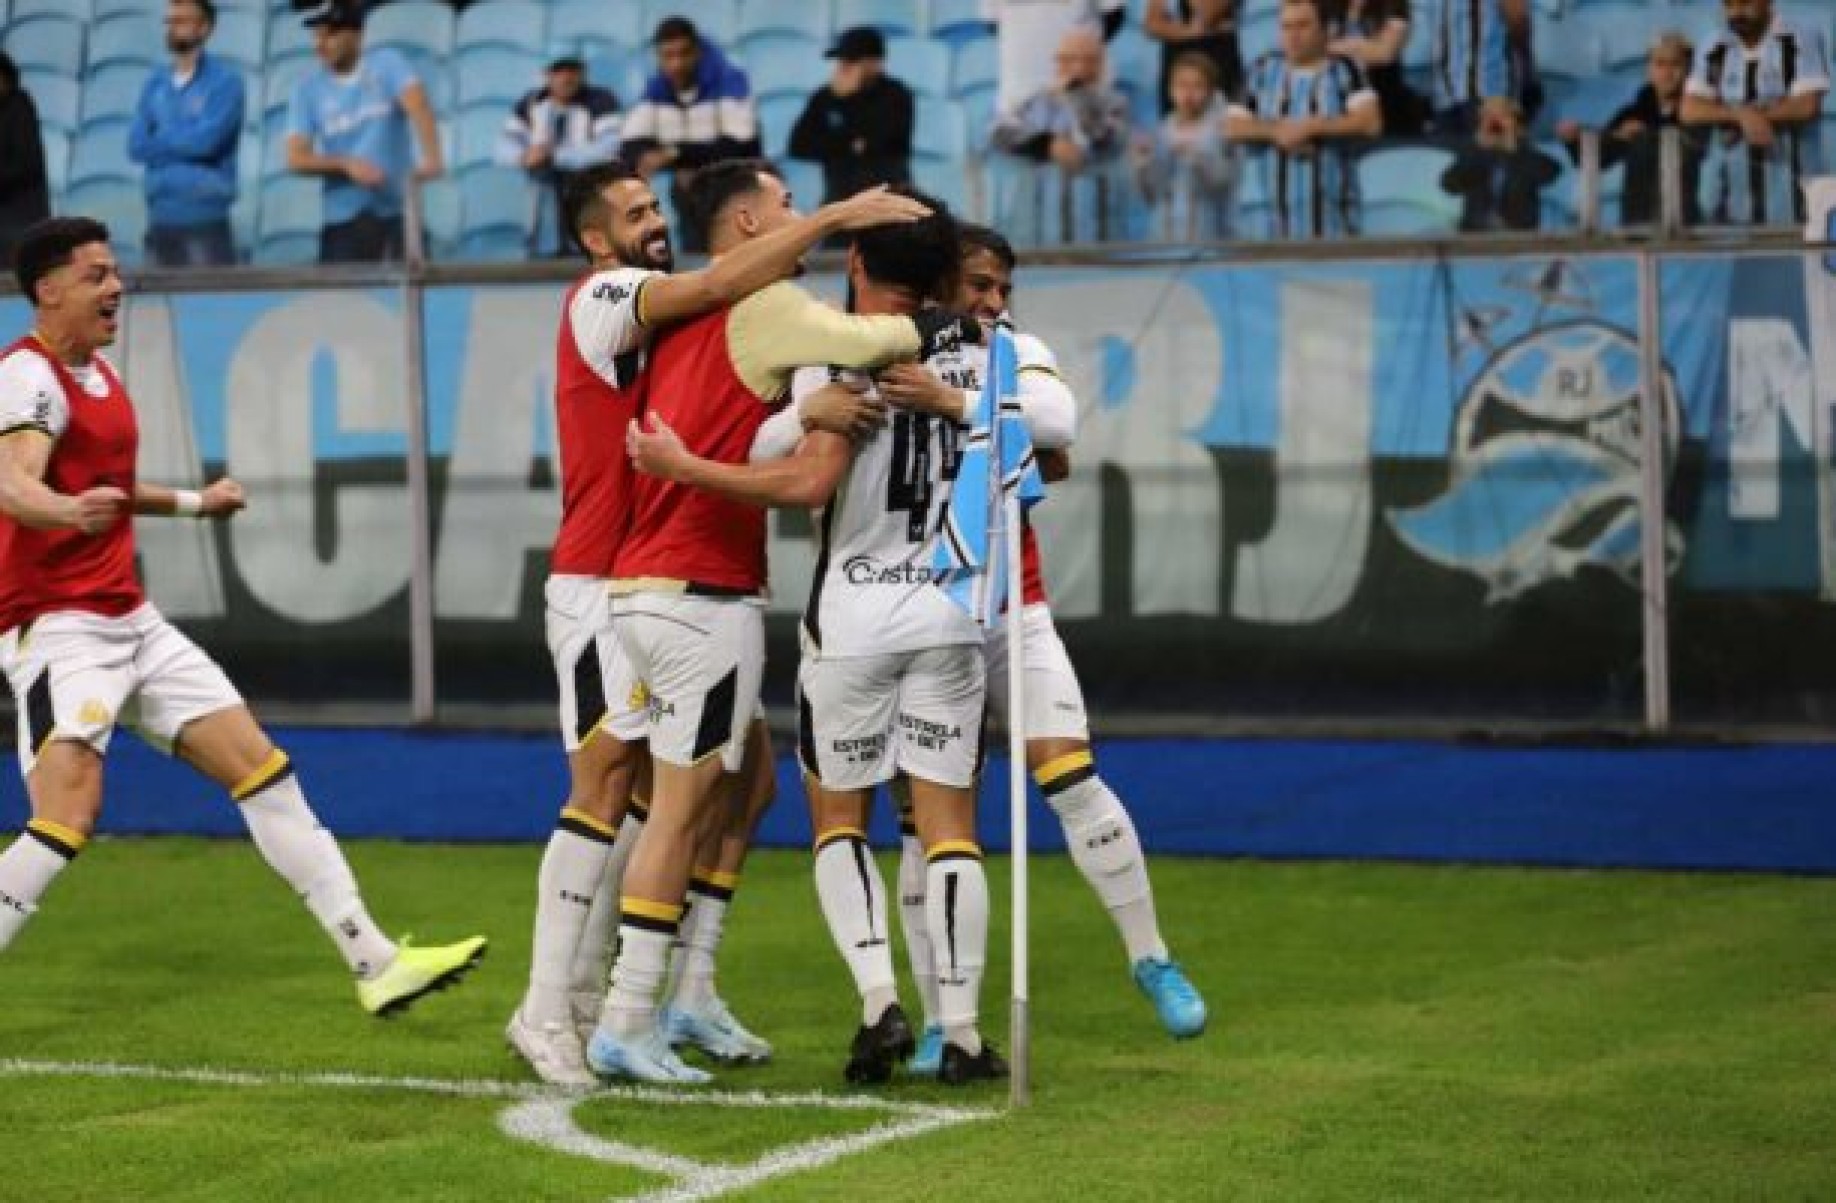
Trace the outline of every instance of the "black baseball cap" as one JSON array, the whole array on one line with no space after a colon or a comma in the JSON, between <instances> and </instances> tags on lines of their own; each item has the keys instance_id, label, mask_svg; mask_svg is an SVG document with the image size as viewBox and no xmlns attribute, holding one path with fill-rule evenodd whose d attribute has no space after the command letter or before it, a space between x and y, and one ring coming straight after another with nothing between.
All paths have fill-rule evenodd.
<instances>
[{"instance_id":1,"label":"black baseball cap","mask_svg":"<svg viewBox=\"0 0 1836 1203\"><path fill-rule=\"evenodd\" d=\"M834 46L823 57L848 62L872 59L884 59L886 55L886 45L883 35L875 28L863 26L846 29L840 33Z\"/></svg>"},{"instance_id":2,"label":"black baseball cap","mask_svg":"<svg viewBox=\"0 0 1836 1203\"><path fill-rule=\"evenodd\" d=\"M322 26L352 29L360 29L364 26L365 10L364 0L319 0L304 6L303 24L308 28Z\"/></svg>"}]
</instances>

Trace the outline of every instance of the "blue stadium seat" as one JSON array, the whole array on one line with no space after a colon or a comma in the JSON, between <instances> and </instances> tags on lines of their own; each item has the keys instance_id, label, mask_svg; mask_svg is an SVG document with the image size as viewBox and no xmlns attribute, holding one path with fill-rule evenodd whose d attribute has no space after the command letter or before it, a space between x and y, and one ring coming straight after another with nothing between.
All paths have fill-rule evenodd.
<instances>
[{"instance_id":1,"label":"blue stadium seat","mask_svg":"<svg viewBox=\"0 0 1836 1203\"><path fill-rule=\"evenodd\" d=\"M112 63L125 62L141 64L150 69L166 59L163 27L159 22L140 15L130 15L98 22L90 27L87 45L86 68L92 70Z\"/></svg>"},{"instance_id":2,"label":"blue stadium seat","mask_svg":"<svg viewBox=\"0 0 1836 1203\"><path fill-rule=\"evenodd\" d=\"M638 100L638 94L631 91L628 82L634 73L632 64L636 64L636 77L642 79L642 62L620 48L611 46L583 53L587 80L593 85L610 89L615 93L622 107L628 108Z\"/></svg>"},{"instance_id":3,"label":"blue stadium seat","mask_svg":"<svg viewBox=\"0 0 1836 1203\"><path fill-rule=\"evenodd\" d=\"M625 11L611 12L602 0L561 0L550 12L548 34L552 42L580 42L609 43L625 48L641 45L645 40L645 33L637 29Z\"/></svg>"},{"instance_id":4,"label":"blue stadium seat","mask_svg":"<svg viewBox=\"0 0 1836 1203\"><path fill-rule=\"evenodd\" d=\"M270 15L267 24L266 59L269 63L288 57L313 54L313 37L311 31L302 26L300 14L292 11L277 11Z\"/></svg>"},{"instance_id":5,"label":"blue stadium seat","mask_svg":"<svg viewBox=\"0 0 1836 1203\"><path fill-rule=\"evenodd\" d=\"M111 246L118 260L125 266L136 266L141 262L147 220L143 195L138 180L99 179L86 182L78 180L67 191L64 198L63 213L88 216L104 223L109 228Z\"/></svg>"},{"instance_id":6,"label":"blue stadium seat","mask_svg":"<svg viewBox=\"0 0 1836 1203\"><path fill-rule=\"evenodd\" d=\"M658 23L668 16L684 16L692 20L701 34L725 50L731 50L737 43L740 26L740 0L645 0L643 7L644 19L640 30L643 44L648 45Z\"/></svg>"},{"instance_id":7,"label":"blue stadium seat","mask_svg":"<svg viewBox=\"0 0 1836 1203\"><path fill-rule=\"evenodd\" d=\"M844 29L857 26L874 26L888 36L917 36L925 30L919 0L837 0L835 14L836 29Z\"/></svg>"},{"instance_id":8,"label":"blue stadium seat","mask_svg":"<svg viewBox=\"0 0 1836 1203\"><path fill-rule=\"evenodd\" d=\"M1603 71L1603 49L1597 27L1590 23L1572 17L1566 20L1537 27L1535 47L1539 76L1577 80L1591 78Z\"/></svg>"},{"instance_id":9,"label":"blue stadium seat","mask_svg":"<svg viewBox=\"0 0 1836 1203\"><path fill-rule=\"evenodd\" d=\"M455 45L454 15L451 6L429 0L395 0L375 10L366 20L364 43L366 47L385 46L416 50L426 54L443 57L451 54Z\"/></svg>"},{"instance_id":10,"label":"blue stadium seat","mask_svg":"<svg viewBox=\"0 0 1836 1203\"><path fill-rule=\"evenodd\" d=\"M461 110L456 120L452 161L461 171L472 166L491 164L496 146L504 130L508 110L500 105L493 104Z\"/></svg>"},{"instance_id":11,"label":"blue stadium seat","mask_svg":"<svg viewBox=\"0 0 1836 1203\"><path fill-rule=\"evenodd\" d=\"M167 6L159 0L95 0L91 14L95 20L125 14L140 14L162 17Z\"/></svg>"},{"instance_id":12,"label":"blue stadium seat","mask_svg":"<svg viewBox=\"0 0 1836 1203\"><path fill-rule=\"evenodd\" d=\"M262 76L261 106L264 114L278 109L284 112L290 104L294 91L303 78L318 68L318 61L312 56L293 56L269 61Z\"/></svg>"},{"instance_id":13,"label":"blue stadium seat","mask_svg":"<svg viewBox=\"0 0 1836 1203\"><path fill-rule=\"evenodd\" d=\"M951 94L959 97L968 92L984 87L995 87L998 83L999 74L998 45L993 37L982 37L963 42L956 47L950 81Z\"/></svg>"},{"instance_id":14,"label":"blue stadium seat","mask_svg":"<svg viewBox=\"0 0 1836 1203\"><path fill-rule=\"evenodd\" d=\"M1360 230L1364 236L1382 238L1401 238L1424 237L1448 234L1456 228L1457 219L1451 220L1443 210L1409 200L1391 200L1374 202L1366 200L1361 209Z\"/></svg>"},{"instance_id":15,"label":"blue stadium seat","mask_svg":"<svg viewBox=\"0 0 1836 1203\"><path fill-rule=\"evenodd\" d=\"M972 153L978 154L985 148L989 130L992 128L996 114L997 96L995 85L991 83L964 91L958 97L957 102L965 114L967 127L970 133Z\"/></svg>"},{"instance_id":16,"label":"blue stadium seat","mask_svg":"<svg viewBox=\"0 0 1836 1203\"><path fill-rule=\"evenodd\" d=\"M518 169L479 167L463 173L458 180L461 197L462 226L459 245L461 256L470 259L513 259L526 257L531 223L535 213L535 199L528 177Z\"/></svg>"},{"instance_id":17,"label":"blue stadium seat","mask_svg":"<svg viewBox=\"0 0 1836 1203\"><path fill-rule=\"evenodd\" d=\"M547 7L529 0L485 0L467 7L460 15L455 29L454 47L461 50L483 47L505 47L539 53L547 41Z\"/></svg>"},{"instance_id":18,"label":"blue stadium seat","mask_svg":"<svg viewBox=\"0 0 1836 1203\"><path fill-rule=\"evenodd\" d=\"M982 14L982 0L931 0L929 15L928 30L931 35L955 44L966 40L983 38L987 32L987 24Z\"/></svg>"},{"instance_id":19,"label":"blue stadium seat","mask_svg":"<svg viewBox=\"0 0 1836 1203\"><path fill-rule=\"evenodd\" d=\"M832 64L821 57L829 46L824 40L813 38L806 34L775 30L752 34L738 44L735 56L750 76L756 63L770 59L783 60L801 60L804 77L808 79L827 78Z\"/></svg>"},{"instance_id":20,"label":"blue stadium seat","mask_svg":"<svg viewBox=\"0 0 1836 1203\"><path fill-rule=\"evenodd\" d=\"M258 128L255 132L245 131L238 141L237 180L239 195L252 201L258 191L262 175L262 135Z\"/></svg>"},{"instance_id":21,"label":"blue stadium seat","mask_svg":"<svg viewBox=\"0 0 1836 1203\"><path fill-rule=\"evenodd\" d=\"M957 217L968 218L969 196L964 162L960 161L919 160L913 163L914 183L923 191L945 202Z\"/></svg>"},{"instance_id":22,"label":"blue stadium seat","mask_svg":"<svg viewBox=\"0 0 1836 1203\"><path fill-rule=\"evenodd\" d=\"M259 194L252 190L243 190L232 203L229 214L232 240L239 263L247 263L252 249L257 241L256 233L259 214Z\"/></svg>"},{"instance_id":23,"label":"blue stadium seat","mask_svg":"<svg viewBox=\"0 0 1836 1203\"><path fill-rule=\"evenodd\" d=\"M70 134L62 130L45 128L40 131L48 185L52 194L54 209L62 209L56 200L64 191L68 183L71 140Z\"/></svg>"},{"instance_id":24,"label":"blue stadium seat","mask_svg":"<svg viewBox=\"0 0 1836 1203\"><path fill-rule=\"evenodd\" d=\"M1619 108L1630 102L1636 93L1636 87L1629 87L1624 75L1595 75L1578 81L1558 95L1555 89L1549 87L1553 80L1545 81L1549 92L1548 104L1557 119L1574 119L1587 128L1602 129Z\"/></svg>"},{"instance_id":25,"label":"blue stadium seat","mask_svg":"<svg viewBox=\"0 0 1836 1203\"><path fill-rule=\"evenodd\" d=\"M1262 55L1278 48L1279 37L1276 14L1272 11L1251 13L1239 23L1239 44L1246 69ZM1410 45L1420 42L1427 46L1431 41L1427 24L1419 19L1412 25Z\"/></svg>"},{"instance_id":26,"label":"blue stadium seat","mask_svg":"<svg viewBox=\"0 0 1836 1203\"><path fill-rule=\"evenodd\" d=\"M783 96L805 98L825 81L826 63L821 56L822 48L818 43L797 39L774 40L759 46L759 52L748 57L746 67L754 96L760 100Z\"/></svg>"},{"instance_id":27,"label":"blue stadium seat","mask_svg":"<svg viewBox=\"0 0 1836 1203\"><path fill-rule=\"evenodd\" d=\"M1363 155L1358 164L1359 187L1367 215L1381 206L1404 206L1434 211L1442 216L1443 228L1450 229L1458 219L1458 201L1441 190L1440 178L1452 161L1452 153L1435 147L1384 147Z\"/></svg>"},{"instance_id":28,"label":"blue stadium seat","mask_svg":"<svg viewBox=\"0 0 1836 1203\"><path fill-rule=\"evenodd\" d=\"M457 182L451 178L441 178L422 184L422 204L423 220L433 257L437 259L450 259L457 253L462 227L461 218L462 200Z\"/></svg>"},{"instance_id":29,"label":"blue stadium seat","mask_svg":"<svg viewBox=\"0 0 1836 1203\"><path fill-rule=\"evenodd\" d=\"M1561 25L1573 24L1592 30L1600 40L1602 65L1611 68L1644 63L1653 40L1657 34L1670 27L1670 16L1664 9L1646 4L1616 0L1581 9ZM1539 62L1548 57L1539 52Z\"/></svg>"},{"instance_id":30,"label":"blue stadium seat","mask_svg":"<svg viewBox=\"0 0 1836 1203\"><path fill-rule=\"evenodd\" d=\"M319 231L324 225L320 182L300 176L280 176L261 185L261 208L255 220L256 237L252 252L255 263L278 264L317 263L319 255Z\"/></svg>"},{"instance_id":31,"label":"blue stadium seat","mask_svg":"<svg viewBox=\"0 0 1836 1203\"><path fill-rule=\"evenodd\" d=\"M80 104L81 90L76 80L68 75L22 70L20 74L21 87L32 99L42 126L73 134L81 124Z\"/></svg>"},{"instance_id":32,"label":"blue stadium seat","mask_svg":"<svg viewBox=\"0 0 1836 1203\"><path fill-rule=\"evenodd\" d=\"M139 181L141 169L130 161L127 154L129 122L122 118L111 118L86 125L77 135L71 160L70 177L73 184L81 184L89 180L113 178Z\"/></svg>"},{"instance_id":33,"label":"blue stadium seat","mask_svg":"<svg viewBox=\"0 0 1836 1203\"><path fill-rule=\"evenodd\" d=\"M220 11L208 45L209 52L247 68L258 70L265 60L266 26L261 17L253 13L229 11Z\"/></svg>"},{"instance_id":34,"label":"blue stadium seat","mask_svg":"<svg viewBox=\"0 0 1836 1203\"><path fill-rule=\"evenodd\" d=\"M969 135L963 110L956 102L937 100L917 106L913 135L914 158L947 161L960 165L967 153Z\"/></svg>"},{"instance_id":35,"label":"blue stadium seat","mask_svg":"<svg viewBox=\"0 0 1836 1203\"><path fill-rule=\"evenodd\" d=\"M33 69L74 77L80 73L83 63L84 27L76 22L60 17L35 17L22 22L16 18L5 32L4 48L22 72Z\"/></svg>"},{"instance_id":36,"label":"blue stadium seat","mask_svg":"<svg viewBox=\"0 0 1836 1203\"><path fill-rule=\"evenodd\" d=\"M113 63L91 73L82 89L83 120L85 124L112 117L132 117L138 105L138 100L150 73L146 67L129 63Z\"/></svg>"},{"instance_id":37,"label":"blue stadium seat","mask_svg":"<svg viewBox=\"0 0 1836 1203\"><path fill-rule=\"evenodd\" d=\"M793 195L794 203L801 209L807 211L815 208L822 200L824 193L821 169L816 164L795 160L785 160L779 164L783 179Z\"/></svg>"},{"instance_id":38,"label":"blue stadium seat","mask_svg":"<svg viewBox=\"0 0 1836 1203\"><path fill-rule=\"evenodd\" d=\"M950 94L951 54L945 45L927 38L913 37L894 37L888 39L887 70L906 84L919 97L945 97Z\"/></svg>"},{"instance_id":39,"label":"blue stadium seat","mask_svg":"<svg viewBox=\"0 0 1836 1203\"><path fill-rule=\"evenodd\" d=\"M452 102L452 71L449 66L451 60L448 56L433 54L419 48L403 46L391 48L405 58L411 71L426 91L431 104L437 113L449 108Z\"/></svg>"},{"instance_id":40,"label":"blue stadium seat","mask_svg":"<svg viewBox=\"0 0 1836 1203\"><path fill-rule=\"evenodd\" d=\"M267 124L260 138L258 158L258 177L263 180L281 178L291 174L287 164L288 131L284 118Z\"/></svg>"},{"instance_id":41,"label":"blue stadium seat","mask_svg":"<svg viewBox=\"0 0 1836 1203\"><path fill-rule=\"evenodd\" d=\"M834 32L829 0L798 0L789 4L783 0L742 0L735 30L735 41L743 47L756 37L767 34L793 34L826 45Z\"/></svg>"},{"instance_id":42,"label":"blue stadium seat","mask_svg":"<svg viewBox=\"0 0 1836 1203\"><path fill-rule=\"evenodd\" d=\"M458 103L461 108L492 101L507 105L513 103L541 82L545 62L540 54L498 46L486 46L473 49L462 49L454 59L454 68L458 78Z\"/></svg>"},{"instance_id":43,"label":"blue stadium seat","mask_svg":"<svg viewBox=\"0 0 1836 1203\"><path fill-rule=\"evenodd\" d=\"M792 95L782 95L759 101L758 108L764 150L768 157L787 157L789 136L806 103L805 98Z\"/></svg>"},{"instance_id":44,"label":"blue stadium seat","mask_svg":"<svg viewBox=\"0 0 1836 1203\"><path fill-rule=\"evenodd\" d=\"M48 16L77 23L89 22L94 15L91 0L13 0L10 12L10 21L17 23L32 18Z\"/></svg>"}]
</instances>

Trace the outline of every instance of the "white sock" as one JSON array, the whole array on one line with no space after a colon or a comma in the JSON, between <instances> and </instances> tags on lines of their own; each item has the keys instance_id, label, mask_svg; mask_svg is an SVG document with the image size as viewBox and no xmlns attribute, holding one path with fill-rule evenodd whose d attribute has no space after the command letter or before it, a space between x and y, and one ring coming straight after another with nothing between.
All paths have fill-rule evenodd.
<instances>
[{"instance_id":1,"label":"white sock","mask_svg":"<svg viewBox=\"0 0 1836 1203\"><path fill-rule=\"evenodd\" d=\"M530 979L521 1010L525 1021L536 1026L570 1024L569 994L575 959L592 906L603 885L614 838L612 828L572 808L564 809L546 848L539 872Z\"/></svg>"},{"instance_id":2,"label":"white sock","mask_svg":"<svg viewBox=\"0 0 1836 1203\"><path fill-rule=\"evenodd\" d=\"M903 833L899 875L900 915L911 974L921 1001L924 1026L929 1027L939 1024L939 1005L934 953L926 920L927 868L922 842L913 833Z\"/></svg>"},{"instance_id":3,"label":"white sock","mask_svg":"<svg viewBox=\"0 0 1836 1203\"><path fill-rule=\"evenodd\" d=\"M850 829L820 834L814 865L815 881L821 907L831 934L852 975L863 1002L863 1024L874 1024L897 998L889 938L886 891L882 875L862 832Z\"/></svg>"},{"instance_id":4,"label":"white sock","mask_svg":"<svg viewBox=\"0 0 1836 1203\"><path fill-rule=\"evenodd\" d=\"M1168 959L1168 950L1162 938L1142 847L1132 820L1116 796L1097 774L1088 751L1046 765L1036 777L1047 801L1060 818L1073 861L1108 910L1121 933L1131 964L1145 958Z\"/></svg>"},{"instance_id":5,"label":"white sock","mask_svg":"<svg viewBox=\"0 0 1836 1203\"><path fill-rule=\"evenodd\" d=\"M985 967L989 918L989 897L987 881L979 850L971 843L950 841L931 848L927 868L927 926L932 935L939 1000L939 1016L947 1040L973 1055L981 1050L978 1028L980 987Z\"/></svg>"},{"instance_id":6,"label":"white sock","mask_svg":"<svg viewBox=\"0 0 1836 1203\"><path fill-rule=\"evenodd\" d=\"M599 997L606 991L614 949L624 871L647 818L647 813L634 804L620 822L601 883L596 893L577 947L571 971L571 991Z\"/></svg>"},{"instance_id":7,"label":"white sock","mask_svg":"<svg viewBox=\"0 0 1836 1203\"><path fill-rule=\"evenodd\" d=\"M691 881L688 907L683 919L670 994L670 1005L691 1010L714 998L716 958L724 931L724 921L739 880L736 876L717 872L705 874L698 871Z\"/></svg>"},{"instance_id":8,"label":"white sock","mask_svg":"<svg viewBox=\"0 0 1836 1203\"><path fill-rule=\"evenodd\" d=\"M628 898L624 900L619 934L620 949L611 974L610 984L600 1024L622 1038L641 1034L655 1025L657 1001L666 977L670 949L676 938L682 908Z\"/></svg>"},{"instance_id":9,"label":"white sock","mask_svg":"<svg viewBox=\"0 0 1836 1203\"><path fill-rule=\"evenodd\" d=\"M34 819L0 858L0 950L5 950L36 911L39 901L55 877L68 866L87 841L81 834L59 824Z\"/></svg>"},{"instance_id":10,"label":"white sock","mask_svg":"<svg viewBox=\"0 0 1836 1203\"><path fill-rule=\"evenodd\" d=\"M393 962L397 946L380 931L364 906L356 880L334 837L321 825L306 800L283 753L263 769L259 784L235 791L243 816L262 858L300 895L356 976L363 980L377 976Z\"/></svg>"}]
</instances>

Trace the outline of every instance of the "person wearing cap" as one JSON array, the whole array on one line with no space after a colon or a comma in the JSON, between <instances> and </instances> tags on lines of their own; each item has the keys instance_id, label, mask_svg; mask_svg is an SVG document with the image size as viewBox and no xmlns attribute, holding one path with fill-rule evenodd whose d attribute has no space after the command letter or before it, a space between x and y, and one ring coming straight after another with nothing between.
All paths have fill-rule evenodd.
<instances>
[{"instance_id":1,"label":"person wearing cap","mask_svg":"<svg viewBox=\"0 0 1836 1203\"><path fill-rule=\"evenodd\" d=\"M545 83L519 100L507 118L493 158L499 165L523 168L540 189L541 200L531 239L533 253L549 256L566 256L573 250L559 228L560 197L575 174L618 156L621 117L618 99L610 90L588 84L584 64L570 45L551 47Z\"/></svg>"},{"instance_id":2,"label":"person wearing cap","mask_svg":"<svg viewBox=\"0 0 1836 1203\"><path fill-rule=\"evenodd\" d=\"M170 0L165 21L167 49L173 54L171 68L154 70L141 91L128 136L129 159L145 166L144 185L149 218L144 244L150 264L164 267L226 265L236 261L229 212L237 193L238 148L245 107L245 86L238 70L204 51L217 17L212 0Z\"/></svg>"},{"instance_id":3,"label":"person wearing cap","mask_svg":"<svg viewBox=\"0 0 1836 1203\"><path fill-rule=\"evenodd\" d=\"M914 112L913 96L905 84L885 73L886 44L880 32L868 26L845 29L825 56L836 63L829 82L813 93L790 133L789 155L823 165L825 203L839 201L872 186L909 182Z\"/></svg>"},{"instance_id":4,"label":"person wearing cap","mask_svg":"<svg viewBox=\"0 0 1836 1203\"><path fill-rule=\"evenodd\" d=\"M690 19L672 15L659 22L653 39L659 70L647 82L643 95L625 120L622 154L646 179L661 169L672 171L671 198L677 213L688 213L688 192L696 170L718 162L761 155L758 118L748 76L713 44L704 39ZM697 222L683 221L679 241L684 250L701 253L707 249Z\"/></svg>"},{"instance_id":5,"label":"person wearing cap","mask_svg":"<svg viewBox=\"0 0 1836 1203\"><path fill-rule=\"evenodd\" d=\"M295 88L288 118L287 163L292 172L323 177L324 188L320 262L370 262L401 259L404 251L403 223L404 194L410 175L423 180L443 175L444 163L433 114L425 89L401 54L389 48L363 49L363 0L325 0L308 11L304 23L315 32L315 50L322 66L302 79Z\"/></svg>"}]
</instances>

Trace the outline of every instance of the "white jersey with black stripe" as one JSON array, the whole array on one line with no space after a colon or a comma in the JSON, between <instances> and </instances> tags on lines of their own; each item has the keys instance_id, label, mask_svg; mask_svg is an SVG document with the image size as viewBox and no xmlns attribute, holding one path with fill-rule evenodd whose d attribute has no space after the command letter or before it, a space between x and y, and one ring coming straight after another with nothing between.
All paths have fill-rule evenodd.
<instances>
[{"instance_id":1,"label":"white jersey with black stripe","mask_svg":"<svg viewBox=\"0 0 1836 1203\"><path fill-rule=\"evenodd\" d=\"M980 643L983 634L972 618L931 584L933 551L942 513L958 468L964 428L949 420L894 409L885 428L857 446L850 469L828 504L817 512L818 559L802 627L805 653L817 657L852 657ZM978 391L987 355L983 348L971 346L931 361L928 366L951 386ZM872 385L867 377L838 368L801 368L792 381L795 401L840 378Z\"/></svg>"}]
</instances>

